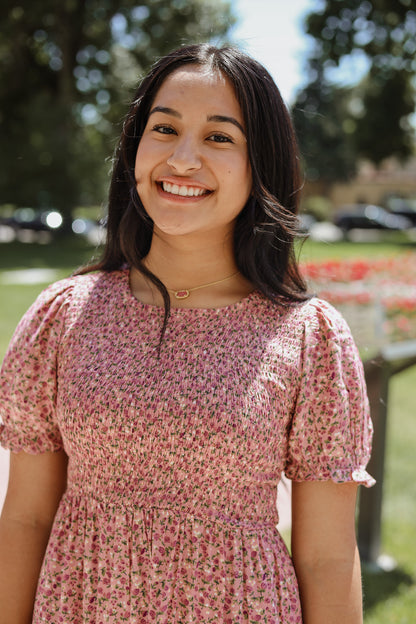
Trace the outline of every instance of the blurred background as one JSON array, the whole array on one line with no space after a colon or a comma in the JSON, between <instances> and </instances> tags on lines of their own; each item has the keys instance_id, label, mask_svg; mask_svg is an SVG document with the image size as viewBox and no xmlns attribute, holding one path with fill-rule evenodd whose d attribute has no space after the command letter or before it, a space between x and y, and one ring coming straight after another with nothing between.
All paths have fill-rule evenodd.
<instances>
[{"instance_id":1,"label":"blurred background","mask_svg":"<svg viewBox=\"0 0 416 624\"><path fill-rule=\"evenodd\" d=\"M416 9L414 0L220 0L44 0L2 0L0 14L0 359L20 317L45 285L67 275L99 253L105 232L106 199L113 153L127 106L140 78L156 58L183 43L199 41L234 42L265 65L274 78L292 115L299 141L304 182L300 221L307 240L297 248L302 268L312 290L328 299L343 312L350 324L364 361L373 401L372 409L378 433L375 470L380 484L375 497L363 502L371 545L364 577L366 623L411 623L416 607L416 498L414 446L416 423L414 411L416 379ZM7 453L1 452L0 505L7 477ZM285 507L286 527L290 532L290 514Z\"/></svg>"}]
</instances>

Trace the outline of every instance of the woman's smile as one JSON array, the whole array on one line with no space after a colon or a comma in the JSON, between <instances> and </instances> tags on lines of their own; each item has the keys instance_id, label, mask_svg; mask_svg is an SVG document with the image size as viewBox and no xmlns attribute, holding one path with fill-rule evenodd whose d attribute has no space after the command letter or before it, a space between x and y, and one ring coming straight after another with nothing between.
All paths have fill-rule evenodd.
<instances>
[{"instance_id":1,"label":"woman's smile","mask_svg":"<svg viewBox=\"0 0 416 624\"><path fill-rule=\"evenodd\" d=\"M161 192L166 198L176 200L182 200L183 198L190 199L196 199L204 197L212 193L212 190L202 186L193 181L186 184L185 185L181 179L175 180L173 179L165 180L156 181L156 183Z\"/></svg>"}]
</instances>

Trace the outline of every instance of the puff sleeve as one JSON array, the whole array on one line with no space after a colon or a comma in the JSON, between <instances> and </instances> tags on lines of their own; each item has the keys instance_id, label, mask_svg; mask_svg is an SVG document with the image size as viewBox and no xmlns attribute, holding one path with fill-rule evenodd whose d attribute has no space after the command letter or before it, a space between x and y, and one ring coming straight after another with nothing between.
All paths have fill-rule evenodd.
<instances>
[{"instance_id":1,"label":"puff sleeve","mask_svg":"<svg viewBox=\"0 0 416 624\"><path fill-rule=\"evenodd\" d=\"M312 299L305 307L303 345L301 356L301 370L294 412L290 423L285 471L286 476L296 481L331 480L339 483L353 481L370 487L376 482L365 470L371 453L372 429L362 363L349 328L342 316L330 304L318 299Z\"/></svg>"},{"instance_id":2,"label":"puff sleeve","mask_svg":"<svg viewBox=\"0 0 416 624\"><path fill-rule=\"evenodd\" d=\"M2 446L16 452L23 451L34 454L49 451L56 451L64 447L56 420L57 367L59 344L65 318L65 308L71 290L70 279L55 283L44 290L23 317L18 325L10 343L2 365L0 377L0 442Z\"/></svg>"}]
</instances>

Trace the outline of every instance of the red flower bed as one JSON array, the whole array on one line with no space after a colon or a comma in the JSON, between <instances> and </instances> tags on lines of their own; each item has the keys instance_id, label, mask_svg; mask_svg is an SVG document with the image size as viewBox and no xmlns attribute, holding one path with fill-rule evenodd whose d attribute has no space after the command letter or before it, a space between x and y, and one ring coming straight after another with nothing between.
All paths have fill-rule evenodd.
<instances>
[{"instance_id":1,"label":"red flower bed","mask_svg":"<svg viewBox=\"0 0 416 624\"><path fill-rule=\"evenodd\" d=\"M362 348L400 341L416 339L416 252L410 252L390 258L372 259L334 260L318 262L306 262L301 265L302 272L307 280L310 290L331 303L343 313L350 325L358 345Z\"/></svg>"}]
</instances>

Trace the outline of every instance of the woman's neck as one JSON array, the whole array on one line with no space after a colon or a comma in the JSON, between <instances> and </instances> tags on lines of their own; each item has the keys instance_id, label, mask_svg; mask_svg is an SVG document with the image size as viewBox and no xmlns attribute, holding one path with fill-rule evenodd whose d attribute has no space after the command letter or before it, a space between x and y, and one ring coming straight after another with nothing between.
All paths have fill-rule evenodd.
<instances>
[{"instance_id":1,"label":"woman's neck","mask_svg":"<svg viewBox=\"0 0 416 624\"><path fill-rule=\"evenodd\" d=\"M166 240L154 236L150 250L144 262L147 268L160 278L169 288L179 287L183 284L187 284L191 287L230 275L238 270L235 261L232 246L223 242L199 240L192 241Z\"/></svg>"}]
</instances>

